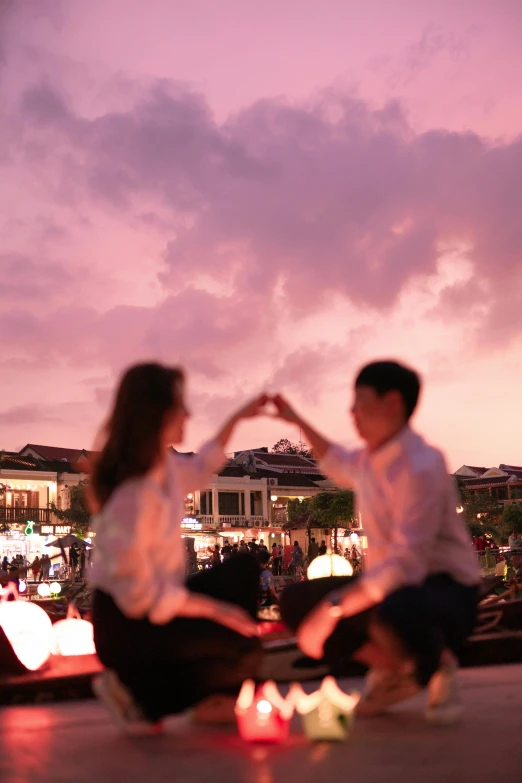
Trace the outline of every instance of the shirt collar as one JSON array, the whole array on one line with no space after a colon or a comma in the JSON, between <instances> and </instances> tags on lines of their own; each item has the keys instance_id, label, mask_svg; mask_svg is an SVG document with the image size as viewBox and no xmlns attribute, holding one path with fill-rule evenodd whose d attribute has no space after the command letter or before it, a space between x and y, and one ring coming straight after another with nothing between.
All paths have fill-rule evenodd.
<instances>
[{"instance_id":1,"label":"shirt collar","mask_svg":"<svg viewBox=\"0 0 522 783\"><path fill-rule=\"evenodd\" d=\"M373 468L383 472L401 456L415 437L415 435L408 425L404 425L406 426L393 438L376 451L372 453L368 453L368 458Z\"/></svg>"}]
</instances>

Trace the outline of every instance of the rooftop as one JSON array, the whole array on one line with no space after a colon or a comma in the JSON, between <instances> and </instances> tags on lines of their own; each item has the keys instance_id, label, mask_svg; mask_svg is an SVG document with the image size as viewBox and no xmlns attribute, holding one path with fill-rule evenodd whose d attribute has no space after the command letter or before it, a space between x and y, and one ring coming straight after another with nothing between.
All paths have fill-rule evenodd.
<instances>
[{"instance_id":1,"label":"rooftop","mask_svg":"<svg viewBox=\"0 0 522 783\"><path fill-rule=\"evenodd\" d=\"M81 459L89 459L91 452L84 449L75 449L51 446L32 444L28 443L24 448L20 450L19 454L23 455L26 451L30 450L36 452L43 460L58 461L64 461L74 463Z\"/></svg>"},{"instance_id":2,"label":"rooftop","mask_svg":"<svg viewBox=\"0 0 522 783\"><path fill-rule=\"evenodd\" d=\"M503 485L507 483L513 484L517 484L516 476L492 476L488 477L484 477L464 479L464 486L473 488L494 486L499 485ZM512 481L514 477L516 481Z\"/></svg>"}]
</instances>

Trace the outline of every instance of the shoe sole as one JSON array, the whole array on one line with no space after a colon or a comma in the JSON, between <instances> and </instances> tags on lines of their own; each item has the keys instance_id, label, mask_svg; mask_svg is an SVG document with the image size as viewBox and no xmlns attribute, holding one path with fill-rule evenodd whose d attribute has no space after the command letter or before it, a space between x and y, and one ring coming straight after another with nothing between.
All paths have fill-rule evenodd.
<instances>
[{"instance_id":1,"label":"shoe sole","mask_svg":"<svg viewBox=\"0 0 522 783\"><path fill-rule=\"evenodd\" d=\"M355 709L355 715L362 717L372 717L384 714L391 707L416 696L422 689L413 682L410 686L406 686L394 693L391 690L387 698L385 694L381 699L376 699L372 703L371 699L365 700L364 697L360 700Z\"/></svg>"},{"instance_id":2,"label":"shoe sole","mask_svg":"<svg viewBox=\"0 0 522 783\"><path fill-rule=\"evenodd\" d=\"M114 701L108 693L103 681L103 675L100 675L92 681L92 689L96 697L104 706L111 716L114 722L121 731L129 736L155 736L162 732L162 727L161 723L151 724L145 722L131 721L126 720L121 713L115 706Z\"/></svg>"},{"instance_id":3,"label":"shoe sole","mask_svg":"<svg viewBox=\"0 0 522 783\"><path fill-rule=\"evenodd\" d=\"M427 709L425 714L425 718L427 722L433 725L447 726L456 724L461 720L463 713L463 705L456 705L450 707Z\"/></svg>"}]
</instances>

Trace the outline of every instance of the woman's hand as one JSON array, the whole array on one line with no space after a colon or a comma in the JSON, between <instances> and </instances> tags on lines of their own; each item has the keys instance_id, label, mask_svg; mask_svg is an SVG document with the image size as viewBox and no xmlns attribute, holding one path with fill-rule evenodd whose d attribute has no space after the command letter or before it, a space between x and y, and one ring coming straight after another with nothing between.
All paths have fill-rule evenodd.
<instances>
[{"instance_id":1,"label":"woman's hand","mask_svg":"<svg viewBox=\"0 0 522 783\"><path fill-rule=\"evenodd\" d=\"M224 626L246 637L253 637L258 635L257 624L245 610L233 604L223 601L215 599L210 599L212 603L213 612L208 618L219 624Z\"/></svg>"},{"instance_id":2,"label":"woman's hand","mask_svg":"<svg viewBox=\"0 0 522 783\"><path fill-rule=\"evenodd\" d=\"M251 418L264 413L264 408L270 400L269 396L264 393L251 400L237 411L234 417L237 420Z\"/></svg>"},{"instance_id":3,"label":"woman's hand","mask_svg":"<svg viewBox=\"0 0 522 783\"><path fill-rule=\"evenodd\" d=\"M326 641L333 632L338 622L338 618L332 617L329 611L330 605L322 601L308 614L297 630L297 639L299 648L306 655L311 658L319 660L324 656L324 645Z\"/></svg>"}]
</instances>

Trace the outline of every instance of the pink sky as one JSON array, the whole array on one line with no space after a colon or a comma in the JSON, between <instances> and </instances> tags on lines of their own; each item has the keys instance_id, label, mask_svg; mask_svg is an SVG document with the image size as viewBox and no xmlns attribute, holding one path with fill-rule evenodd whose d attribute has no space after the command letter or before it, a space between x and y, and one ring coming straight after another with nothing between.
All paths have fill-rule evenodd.
<instances>
[{"instance_id":1,"label":"pink sky","mask_svg":"<svg viewBox=\"0 0 522 783\"><path fill-rule=\"evenodd\" d=\"M427 383L415 425L448 453L449 465L522 463L520 404L522 309L522 163L521 4L516 0L462 2L311 0L265 1L91 0L87 3L46 0L11 2L0 6L0 213L2 217L0 316L2 387L1 448L16 449L29 442L88 448L104 415L119 371L131 361L154 358L187 366L193 415L186 447L195 449L233 407L260 389L282 390L327 433L349 445L357 441L346 411L353 376L360 364L377 357L396 357L417 366ZM299 438L293 429L267 418L241 426L230 448L271 445L280 437Z\"/></svg>"}]
</instances>

